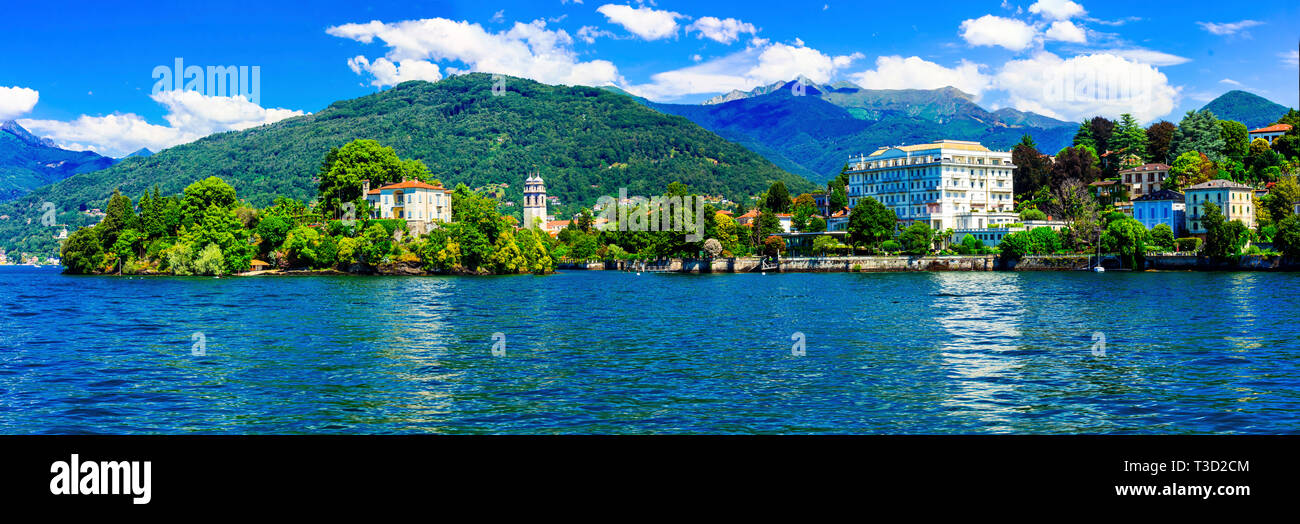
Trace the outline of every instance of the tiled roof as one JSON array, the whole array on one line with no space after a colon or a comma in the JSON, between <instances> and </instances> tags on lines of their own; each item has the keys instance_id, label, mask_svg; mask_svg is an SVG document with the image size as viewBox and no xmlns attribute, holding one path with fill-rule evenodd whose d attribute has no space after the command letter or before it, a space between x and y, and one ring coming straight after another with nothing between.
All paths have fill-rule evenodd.
<instances>
[{"instance_id":1,"label":"tiled roof","mask_svg":"<svg viewBox=\"0 0 1300 524\"><path fill-rule=\"evenodd\" d=\"M1188 190L1205 189L1220 189L1224 188L1233 189L1253 189L1249 186L1228 180L1216 179L1189 187Z\"/></svg>"},{"instance_id":2,"label":"tiled roof","mask_svg":"<svg viewBox=\"0 0 1300 524\"><path fill-rule=\"evenodd\" d=\"M1149 193L1141 197L1134 199L1134 201L1168 201L1170 200L1181 201L1185 200L1184 194L1167 189L1161 189L1161 190Z\"/></svg>"},{"instance_id":3,"label":"tiled roof","mask_svg":"<svg viewBox=\"0 0 1300 524\"><path fill-rule=\"evenodd\" d=\"M1249 133L1258 133L1281 132L1288 132L1292 130L1292 126L1288 124L1276 124L1274 125L1249 131Z\"/></svg>"},{"instance_id":4,"label":"tiled roof","mask_svg":"<svg viewBox=\"0 0 1300 524\"><path fill-rule=\"evenodd\" d=\"M419 189L446 190L440 185L432 185L416 180L412 180L386 185L380 188L380 190L397 189Z\"/></svg>"},{"instance_id":5,"label":"tiled roof","mask_svg":"<svg viewBox=\"0 0 1300 524\"><path fill-rule=\"evenodd\" d=\"M1166 171L1170 170L1170 166L1162 163L1149 163L1141 166L1121 171L1119 173L1143 172Z\"/></svg>"}]
</instances>

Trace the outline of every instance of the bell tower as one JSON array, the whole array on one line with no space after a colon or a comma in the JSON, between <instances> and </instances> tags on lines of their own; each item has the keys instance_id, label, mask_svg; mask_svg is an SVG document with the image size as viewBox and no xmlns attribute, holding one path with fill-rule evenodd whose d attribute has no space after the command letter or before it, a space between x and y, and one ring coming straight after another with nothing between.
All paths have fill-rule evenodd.
<instances>
[{"instance_id":1,"label":"bell tower","mask_svg":"<svg viewBox=\"0 0 1300 524\"><path fill-rule=\"evenodd\" d=\"M538 173L531 173L526 180L524 186L523 222L522 227L527 228L537 227L544 229L548 217L547 208L547 196L543 180ZM535 223L539 218L541 222L540 226Z\"/></svg>"}]
</instances>

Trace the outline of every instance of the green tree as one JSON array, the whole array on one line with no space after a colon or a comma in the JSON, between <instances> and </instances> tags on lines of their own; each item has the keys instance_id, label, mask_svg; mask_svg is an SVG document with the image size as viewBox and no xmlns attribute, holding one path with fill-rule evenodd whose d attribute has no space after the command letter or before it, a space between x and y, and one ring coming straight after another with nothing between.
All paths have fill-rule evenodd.
<instances>
[{"instance_id":1,"label":"green tree","mask_svg":"<svg viewBox=\"0 0 1300 524\"><path fill-rule=\"evenodd\" d=\"M204 275L220 275L225 274L226 270L223 255L220 248L214 243L207 245L199 254L198 258L194 260L194 270L195 274Z\"/></svg>"},{"instance_id":2,"label":"green tree","mask_svg":"<svg viewBox=\"0 0 1300 524\"><path fill-rule=\"evenodd\" d=\"M788 212L792 202L790 195L783 181L777 181L769 188L765 202L766 208L771 211L777 213L784 213Z\"/></svg>"},{"instance_id":3,"label":"green tree","mask_svg":"<svg viewBox=\"0 0 1300 524\"><path fill-rule=\"evenodd\" d=\"M358 215L366 204L362 189L362 180L369 180L372 188L405 180L424 180L429 177L427 167L420 161L400 159L393 148L384 146L375 140L356 139L340 148L333 148L326 155L320 167L318 175L319 179L320 209L327 217L342 218L342 204L348 202L356 203Z\"/></svg>"},{"instance_id":4,"label":"green tree","mask_svg":"<svg viewBox=\"0 0 1300 524\"><path fill-rule=\"evenodd\" d=\"M1016 167L1013 173L1013 190L1016 196L1034 193L1038 188L1046 186L1050 169L1050 161L1039 152L1031 136L1025 133L1022 138L1020 143L1015 146L1012 152L1012 162Z\"/></svg>"},{"instance_id":5,"label":"green tree","mask_svg":"<svg viewBox=\"0 0 1300 524\"><path fill-rule=\"evenodd\" d=\"M808 231L810 218L816 213L816 208L807 203L802 203L796 207L792 216L792 228L797 231L804 232Z\"/></svg>"},{"instance_id":6,"label":"green tree","mask_svg":"<svg viewBox=\"0 0 1300 524\"><path fill-rule=\"evenodd\" d=\"M934 241L934 232L928 223L918 221L909 226L902 231L899 236L899 240L908 254L917 255L924 255L929 253L932 249Z\"/></svg>"},{"instance_id":7,"label":"green tree","mask_svg":"<svg viewBox=\"0 0 1300 524\"><path fill-rule=\"evenodd\" d=\"M1222 152L1224 156L1235 159L1239 161L1244 161L1249 151L1249 145L1248 130L1245 124L1236 121L1224 120L1220 120L1218 123L1220 127L1221 135L1224 144Z\"/></svg>"},{"instance_id":8,"label":"green tree","mask_svg":"<svg viewBox=\"0 0 1300 524\"><path fill-rule=\"evenodd\" d=\"M1227 222L1219 207L1215 204L1205 203L1203 207L1203 217L1201 221L1206 232L1206 236L1203 251L1207 256L1222 259L1238 256L1245 240L1246 228L1240 221Z\"/></svg>"},{"instance_id":9,"label":"green tree","mask_svg":"<svg viewBox=\"0 0 1300 524\"><path fill-rule=\"evenodd\" d=\"M864 197L858 201L857 205L852 209L847 228L852 245L863 245L873 248L879 247L880 243L893 237L897 220L897 215L872 197Z\"/></svg>"},{"instance_id":10,"label":"green tree","mask_svg":"<svg viewBox=\"0 0 1300 524\"><path fill-rule=\"evenodd\" d=\"M1160 223L1153 227L1150 231L1150 238L1151 244L1163 252L1173 252L1175 249L1175 239L1172 228L1168 224Z\"/></svg>"},{"instance_id":11,"label":"green tree","mask_svg":"<svg viewBox=\"0 0 1300 524\"><path fill-rule=\"evenodd\" d=\"M1119 254L1127 267L1134 269L1142 269L1145 252L1145 243L1149 233L1141 222L1130 218L1122 218L1122 219L1110 221L1102 237L1102 249L1108 252Z\"/></svg>"},{"instance_id":12,"label":"green tree","mask_svg":"<svg viewBox=\"0 0 1300 524\"><path fill-rule=\"evenodd\" d=\"M1133 155L1141 159L1147 158L1147 141L1146 130L1142 128L1131 114L1125 112L1121 117L1112 137L1111 150L1122 155Z\"/></svg>"},{"instance_id":13,"label":"green tree","mask_svg":"<svg viewBox=\"0 0 1300 524\"><path fill-rule=\"evenodd\" d=\"M103 266L104 258L102 243L95 228L81 228L72 233L61 248L61 259L64 266L69 273L78 274L89 274L97 272Z\"/></svg>"},{"instance_id":14,"label":"green tree","mask_svg":"<svg viewBox=\"0 0 1300 524\"><path fill-rule=\"evenodd\" d=\"M1277 226L1277 230L1274 236L1274 247L1284 255L1294 261L1300 261L1300 216L1293 214L1278 222Z\"/></svg>"},{"instance_id":15,"label":"green tree","mask_svg":"<svg viewBox=\"0 0 1300 524\"><path fill-rule=\"evenodd\" d=\"M1189 111L1180 122L1173 139L1173 154L1179 156L1192 151L1200 152L1212 160L1221 159L1225 145L1222 129L1217 118L1213 113L1207 110Z\"/></svg>"},{"instance_id":16,"label":"green tree","mask_svg":"<svg viewBox=\"0 0 1300 524\"><path fill-rule=\"evenodd\" d=\"M115 189L106 206L104 219L96 227L104 249L109 251L116 242L119 232L125 229L134 228L137 219L130 198L122 195L119 191Z\"/></svg>"}]
</instances>

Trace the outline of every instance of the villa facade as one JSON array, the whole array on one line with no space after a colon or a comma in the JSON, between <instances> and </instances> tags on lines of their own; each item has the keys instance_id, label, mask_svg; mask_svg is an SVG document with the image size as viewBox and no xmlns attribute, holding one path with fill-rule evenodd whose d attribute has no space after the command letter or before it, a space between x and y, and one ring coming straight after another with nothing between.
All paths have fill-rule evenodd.
<instances>
[{"instance_id":1,"label":"villa facade","mask_svg":"<svg viewBox=\"0 0 1300 524\"><path fill-rule=\"evenodd\" d=\"M1011 152L994 151L974 141L940 140L929 144L883 147L868 155L850 159L848 195L852 206L869 197L879 201L898 216L902 228L917 222L924 222L934 229L983 229L1019 221L1014 211Z\"/></svg>"},{"instance_id":2,"label":"villa facade","mask_svg":"<svg viewBox=\"0 0 1300 524\"><path fill-rule=\"evenodd\" d=\"M1184 236L1186 225L1186 210L1185 195L1171 190L1162 189L1142 196L1133 201L1133 218L1139 221L1149 230L1160 224L1166 224L1171 228L1175 237L1180 237Z\"/></svg>"},{"instance_id":3,"label":"villa facade","mask_svg":"<svg viewBox=\"0 0 1300 524\"><path fill-rule=\"evenodd\" d=\"M1254 190L1249 186L1226 180L1212 180L1187 188L1185 195L1187 233L1198 236L1204 236L1206 232L1203 222L1205 204L1212 203L1218 206L1227 221L1240 220L1249 228L1255 228L1255 210L1252 198Z\"/></svg>"},{"instance_id":4,"label":"villa facade","mask_svg":"<svg viewBox=\"0 0 1300 524\"><path fill-rule=\"evenodd\" d=\"M417 235L427 232L431 224L452 222L451 193L440 185L434 185L419 181L404 181L383 186L373 190L369 188L370 183L367 179L363 184L363 190L371 207L371 218L384 219L401 219L406 221L412 233Z\"/></svg>"}]
</instances>

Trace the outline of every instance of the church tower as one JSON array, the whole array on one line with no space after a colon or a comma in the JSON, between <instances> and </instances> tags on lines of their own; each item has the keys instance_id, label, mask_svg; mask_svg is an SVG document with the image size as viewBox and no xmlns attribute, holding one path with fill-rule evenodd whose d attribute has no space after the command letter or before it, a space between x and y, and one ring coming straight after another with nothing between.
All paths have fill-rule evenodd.
<instances>
[{"instance_id":1,"label":"church tower","mask_svg":"<svg viewBox=\"0 0 1300 524\"><path fill-rule=\"evenodd\" d=\"M547 210L547 197L543 180L539 174L530 174L526 180L523 191L524 196L523 213L523 222L522 227L527 228L539 227L545 229L548 215ZM540 226L534 223L538 218L541 222Z\"/></svg>"}]
</instances>

